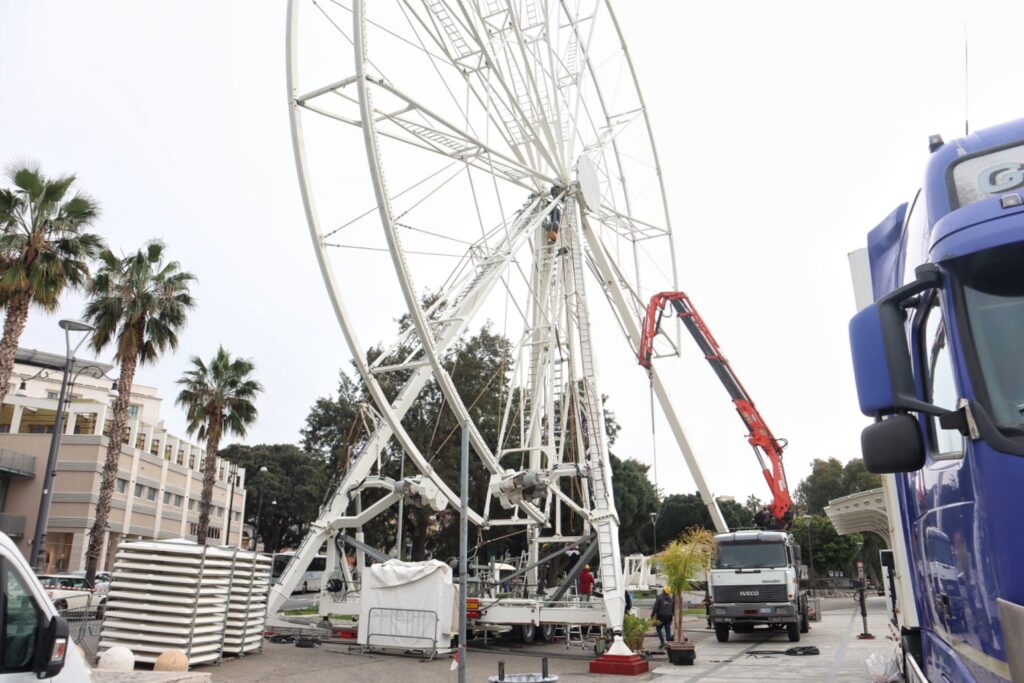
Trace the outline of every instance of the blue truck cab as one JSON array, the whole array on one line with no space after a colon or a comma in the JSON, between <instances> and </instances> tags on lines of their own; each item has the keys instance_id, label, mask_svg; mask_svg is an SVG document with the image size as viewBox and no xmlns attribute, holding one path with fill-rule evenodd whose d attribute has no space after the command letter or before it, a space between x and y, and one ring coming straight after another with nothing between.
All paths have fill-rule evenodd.
<instances>
[{"instance_id":1,"label":"blue truck cab","mask_svg":"<svg viewBox=\"0 0 1024 683\"><path fill-rule=\"evenodd\" d=\"M1024 119L983 130L945 144L934 135L922 189L869 233L866 249L861 251L859 311L850 322L850 341L860 410L875 421L861 433L862 454L869 470L884 474L890 529L897 558L902 557L903 591L897 591L905 656L931 681L1024 681Z\"/></svg>"}]
</instances>

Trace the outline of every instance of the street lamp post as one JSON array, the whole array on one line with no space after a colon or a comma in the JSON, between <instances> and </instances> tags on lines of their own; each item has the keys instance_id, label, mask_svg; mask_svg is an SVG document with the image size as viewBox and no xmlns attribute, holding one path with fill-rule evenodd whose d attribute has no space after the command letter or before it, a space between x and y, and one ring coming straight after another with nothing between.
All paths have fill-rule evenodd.
<instances>
[{"instance_id":1,"label":"street lamp post","mask_svg":"<svg viewBox=\"0 0 1024 683\"><path fill-rule=\"evenodd\" d=\"M806 522L806 533L808 545L808 556L809 568L808 581L809 591L813 596L814 592L814 586L813 581L814 577L813 554L813 543L811 531L811 524L814 518L810 515L804 515L803 518Z\"/></svg>"},{"instance_id":2,"label":"street lamp post","mask_svg":"<svg viewBox=\"0 0 1024 683\"><path fill-rule=\"evenodd\" d=\"M253 532L253 551L258 552L259 531L259 527L262 511L263 489L262 482L259 491L257 512ZM257 476L262 475L268 472L268 468L265 466L261 466L258 471Z\"/></svg>"},{"instance_id":3,"label":"street lamp post","mask_svg":"<svg viewBox=\"0 0 1024 683\"><path fill-rule=\"evenodd\" d=\"M236 463L230 462L228 466L228 472L230 483L228 495L227 522L227 532L225 540L225 544L231 546L232 521L233 503L234 492L238 469ZM240 539L239 548L241 545L241 530L240 533Z\"/></svg>"},{"instance_id":4,"label":"street lamp post","mask_svg":"<svg viewBox=\"0 0 1024 683\"><path fill-rule=\"evenodd\" d=\"M54 430L51 439L43 481L43 488L31 545L32 560L31 565L34 571L39 571L45 549L46 533L50 506L52 499L55 471L64 423L65 404L75 355L89 335L85 334L72 349L71 332L91 332L95 327L81 321L66 319L58 321L59 326L65 331L66 345L66 356L56 414Z\"/></svg>"},{"instance_id":5,"label":"street lamp post","mask_svg":"<svg viewBox=\"0 0 1024 683\"><path fill-rule=\"evenodd\" d=\"M652 525L652 536L653 548L652 552L657 553L656 523L659 517L659 512L650 512L649 515L651 519Z\"/></svg>"}]
</instances>

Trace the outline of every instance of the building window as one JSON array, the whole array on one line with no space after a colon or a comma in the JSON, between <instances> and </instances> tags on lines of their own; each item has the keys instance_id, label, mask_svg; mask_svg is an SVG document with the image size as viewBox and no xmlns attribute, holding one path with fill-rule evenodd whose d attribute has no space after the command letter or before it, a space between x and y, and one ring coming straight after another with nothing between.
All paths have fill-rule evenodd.
<instances>
[{"instance_id":1,"label":"building window","mask_svg":"<svg viewBox=\"0 0 1024 683\"><path fill-rule=\"evenodd\" d=\"M190 470L195 468L195 455L190 453L189 458L189 462L188 466Z\"/></svg>"},{"instance_id":2,"label":"building window","mask_svg":"<svg viewBox=\"0 0 1024 683\"><path fill-rule=\"evenodd\" d=\"M140 498L142 497L146 487L141 484L137 483L134 488L134 496Z\"/></svg>"},{"instance_id":3,"label":"building window","mask_svg":"<svg viewBox=\"0 0 1024 683\"><path fill-rule=\"evenodd\" d=\"M176 494L174 496L174 500L173 505L180 508L182 506L183 500L183 496Z\"/></svg>"},{"instance_id":4,"label":"building window","mask_svg":"<svg viewBox=\"0 0 1024 683\"><path fill-rule=\"evenodd\" d=\"M116 479L116 488L117 492L122 494L127 492L128 484L128 480L120 477Z\"/></svg>"},{"instance_id":5,"label":"building window","mask_svg":"<svg viewBox=\"0 0 1024 683\"><path fill-rule=\"evenodd\" d=\"M9 424L0 424L0 433L9 433L11 425Z\"/></svg>"},{"instance_id":6,"label":"building window","mask_svg":"<svg viewBox=\"0 0 1024 683\"><path fill-rule=\"evenodd\" d=\"M172 446L169 444L167 444L164 449L164 459L168 460L172 460Z\"/></svg>"},{"instance_id":7,"label":"building window","mask_svg":"<svg viewBox=\"0 0 1024 683\"><path fill-rule=\"evenodd\" d=\"M160 440L154 438L151 442L150 454L154 455L159 455Z\"/></svg>"},{"instance_id":8,"label":"building window","mask_svg":"<svg viewBox=\"0 0 1024 683\"><path fill-rule=\"evenodd\" d=\"M145 434L140 432L137 436L135 444L135 448L140 450L144 448L145 442Z\"/></svg>"},{"instance_id":9,"label":"building window","mask_svg":"<svg viewBox=\"0 0 1024 683\"><path fill-rule=\"evenodd\" d=\"M135 419L137 418L140 410L141 406L137 404L130 404L127 409L127 413L130 418Z\"/></svg>"},{"instance_id":10,"label":"building window","mask_svg":"<svg viewBox=\"0 0 1024 683\"><path fill-rule=\"evenodd\" d=\"M57 391L48 390L46 393L46 398L48 399L55 400L59 398L59 392Z\"/></svg>"},{"instance_id":11,"label":"building window","mask_svg":"<svg viewBox=\"0 0 1024 683\"><path fill-rule=\"evenodd\" d=\"M184 454L183 450L179 450L176 457L176 464L181 465L183 465L184 461Z\"/></svg>"},{"instance_id":12,"label":"building window","mask_svg":"<svg viewBox=\"0 0 1024 683\"><path fill-rule=\"evenodd\" d=\"M46 425L34 424L28 426L28 434L52 434L54 431L54 425Z\"/></svg>"},{"instance_id":13,"label":"building window","mask_svg":"<svg viewBox=\"0 0 1024 683\"><path fill-rule=\"evenodd\" d=\"M212 539L220 539L221 535L221 529L211 526L207 526L207 538ZM192 523L190 526L190 534L193 536L197 536L198 524Z\"/></svg>"},{"instance_id":14,"label":"building window","mask_svg":"<svg viewBox=\"0 0 1024 683\"><path fill-rule=\"evenodd\" d=\"M190 498L188 502L188 507L189 511L194 511L196 502L195 500Z\"/></svg>"},{"instance_id":15,"label":"building window","mask_svg":"<svg viewBox=\"0 0 1024 683\"><path fill-rule=\"evenodd\" d=\"M168 505L169 505L171 501L172 495L170 492L165 491L163 497L163 504Z\"/></svg>"},{"instance_id":16,"label":"building window","mask_svg":"<svg viewBox=\"0 0 1024 683\"><path fill-rule=\"evenodd\" d=\"M151 501L155 501L158 492L156 488L152 487L148 487L147 493L146 495L147 499Z\"/></svg>"}]
</instances>

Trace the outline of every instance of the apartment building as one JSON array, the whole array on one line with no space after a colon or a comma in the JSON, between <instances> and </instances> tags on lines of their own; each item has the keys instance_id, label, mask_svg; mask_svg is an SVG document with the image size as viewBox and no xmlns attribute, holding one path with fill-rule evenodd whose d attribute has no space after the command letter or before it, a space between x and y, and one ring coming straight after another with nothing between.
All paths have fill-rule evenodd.
<instances>
[{"instance_id":1,"label":"apartment building","mask_svg":"<svg viewBox=\"0 0 1024 683\"><path fill-rule=\"evenodd\" d=\"M167 431L161 418L162 399L155 388L136 384L132 388L127 426L100 567L108 569L120 541L178 538L195 540L206 448ZM102 469L108 447L115 391L111 377L117 370L106 363L75 360L60 446L46 538L45 572L84 570L87 535L94 522ZM19 348L7 397L0 409L0 530L12 537L27 556L34 532L48 453L55 428L57 405L65 359L61 355ZM245 470L218 459L207 543L221 545L241 545L243 540L243 513L245 501Z\"/></svg>"}]
</instances>

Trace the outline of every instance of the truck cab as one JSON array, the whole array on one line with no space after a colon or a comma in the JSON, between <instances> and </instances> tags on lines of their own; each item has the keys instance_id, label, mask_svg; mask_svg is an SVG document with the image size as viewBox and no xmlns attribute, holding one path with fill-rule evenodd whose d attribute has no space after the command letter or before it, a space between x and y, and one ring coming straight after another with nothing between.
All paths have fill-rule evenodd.
<instances>
[{"instance_id":1,"label":"truck cab","mask_svg":"<svg viewBox=\"0 0 1024 683\"><path fill-rule=\"evenodd\" d=\"M799 571L800 561L799 546L787 532L750 530L718 534L714 537L716 552L709 579L712 601L710 619L719 642L727 642L731 631L738 633L752 633L755 627L762 626L771 629L785 629L790 641L797 642L802 634L809 630L806 599L799 588Z\"/></svg>"},{"instance_id":2,"label":"truck cab","mask_svg":"<svg viewBox=\"0 0 1024 683\"><path fill-rule=\"evenodd\" d=\"M0 683L22 683L47 678L62 682L76 683L96 680L82 654L70 639L68 623L61 617L23 556L10 538L0 532L0 630Z\"/></svg>"},{"instance_id":3,"label":"truck cab","mask_svg":"<svg viewBox=\"0 0 1024 683\"><path fill-rule=\"evenodd\" d=\"M885 475L884 492L893 540L896 598L906 669L919 668L927 679L993 683L1024 679L1024 548L1020 541L1024 463L1024 264L1024 119L975 132L948 143L933 135L921 190L868 233L866 248L851 255L858 309L850 324L850 340L860 411L873 420L861 433L862 454L868 470Z\"/></svg>"}]
</instances>

